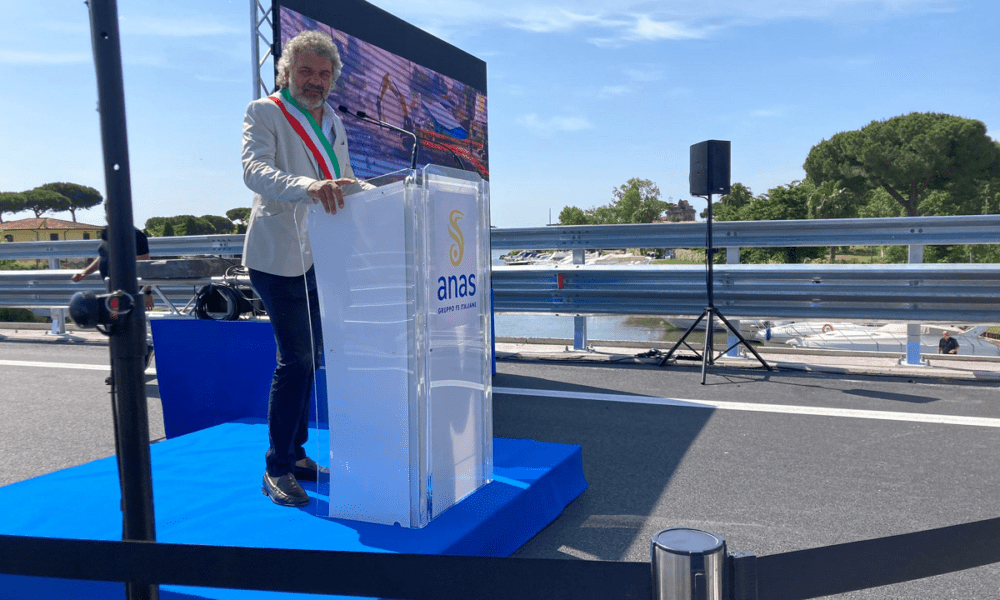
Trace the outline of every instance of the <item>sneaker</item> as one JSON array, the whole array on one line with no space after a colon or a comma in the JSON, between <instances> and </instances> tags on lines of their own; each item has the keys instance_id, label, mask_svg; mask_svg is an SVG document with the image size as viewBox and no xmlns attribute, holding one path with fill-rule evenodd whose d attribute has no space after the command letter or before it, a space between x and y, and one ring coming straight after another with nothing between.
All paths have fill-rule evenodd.
<instances>
[{"instance_id":1,"label":"sneaker","mask_svg":"<svg viewBox=\"0 0 1000 600\"><path fill-rule=\"evenodd\" d=\"M309 503L309 497L296 479L294 475L289 473L273 479L266 471L263 478L262 493L268 496L275 504L293 507L304 506Z\"/></svg>"},{"instance_id":2,"label":"sneaker","mask_svg":"<svg viewBox=\"0 0 1000 600\"><path fill-rule=\"evenodd\" d=\"M328 468L318 465L312 458L306 457L295 462L293 468L293 473L297 480L308 481L317 481L319 475L324 475L328 476L330 472Z\"/></svg>"}]
</instances>

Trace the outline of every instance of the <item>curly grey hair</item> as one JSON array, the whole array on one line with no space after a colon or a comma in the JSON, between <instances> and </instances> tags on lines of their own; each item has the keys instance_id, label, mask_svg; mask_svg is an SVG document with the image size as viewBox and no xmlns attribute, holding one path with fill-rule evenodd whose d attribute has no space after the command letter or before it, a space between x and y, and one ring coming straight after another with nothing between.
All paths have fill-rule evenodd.
<instances>
[{"instance_id":1,"label":"curly grey hair","mask_svg":"<svg viewBox=\"0 0 1000 600\"><path fill-rule=\"evenodd\" d=\"M341 74L342 62L337 47L329 36L317 31L305 31L298 34L285 45L278 63L275 82L278 88L287 88L289 84L289 74L294 67L296 56L299 51L307 51L330 59L333 64L333 73L331 81L331 93L334 88L334 84Z\"/></svg>"}]
</instances>

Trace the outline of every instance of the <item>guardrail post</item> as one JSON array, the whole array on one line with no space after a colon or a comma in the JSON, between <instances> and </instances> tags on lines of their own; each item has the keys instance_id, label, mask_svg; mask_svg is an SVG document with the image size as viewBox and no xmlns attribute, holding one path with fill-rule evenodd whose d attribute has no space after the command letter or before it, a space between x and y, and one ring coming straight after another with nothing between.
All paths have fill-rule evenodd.
<instances>
[{"instance_id":1,"label":"guardrail post","mask_svg":"<svg viewBox=\"0 0 1000 600\"><path fill-rule=\"evenodd\" d=\"M725 600L725 586L726 547L724 538L713 533L691 528L678 527L663 530L654 535L651 544L651 562L653 582L653 600Z\"/></svg>"},{"instance_id":2,"label":"guardrail post","mask_svg":"<svg viewBox=\"0 0 1000 600\"><path fill-rule=\"evenodd\" d=\"M921 360L921 324L908 323L907 326L907 339L905 361L906 366L927 366L927 363ZM908 247L908 260L909 264L922 264L924 245L910 244Z\"/></svg>"},{"instance_id":3,"label":"guardrail post","mask_svg":"<svg viewBox=\"0 0 1000 600\"><path fill-rule=\"evenodd\" d=\"M50 309L51 327L51 335L62 335L66 334L66 316L67 310L64 308L55 308ZM57 257L48 257L48 268L51 270L59 270L61 266L61 260Z\"/></svg>"},{"instance_id":4,"label":"guardrail post","mask_svg":"<svg viewBox=\"0 0 1000 600\"><path fill-rule=\"evenodd\" d=\"M727 347L730 348L726 356L740 358L740 340L731 333L727 327ZM740 247L726 247L727 264L740 264ZM740 330L740 321L731 319L730 322L736 330Z\"/></svg>"},{"instance_id":5,"label":"guardrail post","mask_svg":"<svg viewBox=\"0 0 1000 600\"><path fill-rule=\"evenodd\" d=\"M588 345L587 334L587 316L574 316L574 350L586 350ZM573 264L585 264L585 249L573 249L572 260Z\"/></svg>"},{"instance_id":6,"label":"guardrail post","mask_svg":"<svg viewBox=\"0 0 1000 600\"><path fill-rule=\"evenodd\" d=\"M62 335L66 334L66 322L67 308L54 308L49 310L52 322L51 327L51 334L56 335Z\"/></svg>"}]
</instances>

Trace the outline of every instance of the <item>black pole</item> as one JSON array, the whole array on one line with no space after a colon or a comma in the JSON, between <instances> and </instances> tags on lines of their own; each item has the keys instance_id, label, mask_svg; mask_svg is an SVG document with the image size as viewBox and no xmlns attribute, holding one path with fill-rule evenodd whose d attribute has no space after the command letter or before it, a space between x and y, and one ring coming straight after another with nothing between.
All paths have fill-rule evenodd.
<instances>
[{"instance_id":1,"label":"black pole","mask_svg":"<svg viewBox=\"0 0 1000 600\"><path fill-rule=\"evenodd\" d=\"M713 237L712 194L707 194L707 238L706 242L707 262L707 274L706 279L707 299L708 307L714 308L714 288L713 290L714 276L713 270L714 256Z\"/></svg>"},{"instance_id":2,"label":"black pole","mask_svg":"<svg viewBox=\"0 0 1000 600\"><path fill-rule=\"evenodd\" d=\"M707 305L697 319L670 349L659 362L659 366L663 367L682 344L697 355L699 353L686 342L687 337L692 333L700 322L704 319L706 323L706 333L704 345L700 357L702 361L702 385L706 385L707 365L714 364L714 319L718 318L738 341L731 348L741 344L750 351L766 370L771 371L771 367L742 335L724 316L714 305L714 250L712 226L713 222L712 207L712 193L706 196L708 203L706 217L707 225L706 232L707 236L706 245L706 289Z\"/></svg>"},{"instance_id":3,"label":"black pole","mask_svg":"<svg viewBox=\"0 0 1000 600\"><path fill-rule=\"evenodd\" d=\"M712 206L712 194L710 193L706 196L707 202L707 225L706 254L707 260L706 283L707 307L703 310L707 317L706 322L706 332L702 360L702 384L704 385L706 380L707 366L714 363L714 318L715 314L714 299L714 252L712 227L713 223Z\"/></svg>"},{"instance_id":4,"label":"black pole","mask_svg":"<svg viewBox=\"0 0 1000 600\"><path fill-rule=\"evenodd\" d=\"M98 95L106 183L110 290L132 297L131 310L118 316L109 339L113 382L112 389L117 454L121 489L121 508L123 515L123 540L155 541L155 529L149 435L144 375L146 343L144 303L138 292L136 277L136 251L132 209L120 43L116 4L115 0L89 0L90 16ZM158 598L158 585L125 582L128 600L154 600Z\"/></svg>"}]
</instances>

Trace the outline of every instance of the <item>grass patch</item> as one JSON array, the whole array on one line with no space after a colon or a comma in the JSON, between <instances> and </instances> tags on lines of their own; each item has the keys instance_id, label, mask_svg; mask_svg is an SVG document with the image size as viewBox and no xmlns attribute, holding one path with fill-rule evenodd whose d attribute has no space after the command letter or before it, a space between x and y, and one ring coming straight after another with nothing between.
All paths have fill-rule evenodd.
<instances>
[{"instance_id":1,"label":"grass patch","mask_svg":"<svg viewBox=\"0 0 1000 600\"><path fill-rule=\"evenodd\" d=\"M628 316L624 322L626 326L650 329L663 329L667 331L678 329L670 324L665 318L652 316Z\"/></svg>"}]
</instances>

